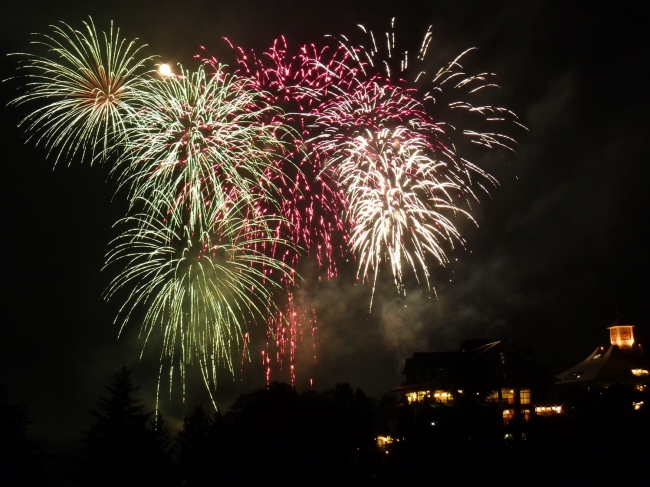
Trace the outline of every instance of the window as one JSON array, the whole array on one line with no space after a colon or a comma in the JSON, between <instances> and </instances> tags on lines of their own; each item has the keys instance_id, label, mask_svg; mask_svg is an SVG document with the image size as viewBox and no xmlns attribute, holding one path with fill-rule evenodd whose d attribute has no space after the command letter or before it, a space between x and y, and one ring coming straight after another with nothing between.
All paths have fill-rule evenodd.
<instances>
[{"instance_id":1,"label":"window","mask_svg":"<svg viewBox=\"0 0 650 487\"><path fill-rule=\"evenodd\" d=\"M537 415L544 416L550 416L556 414L562 413L561 406L540 406L535 408L535 412Z\"/></svg>"},{"instance_id":2,"label":"window","mask_svg":"<svg viewBox=\"0 0 650 487\"><path fill-rule=\"evenodd\" d=\"M514 394L514 389L507 389L503 388L501 392L501 397L502 401L507 403L509 404L513 404L515 395Z\"/></svg>"},{"instance_id":3,"label":"window","mask_svg":"<svg viewBox=\"0 0 650 487\"><path fill-rule=\"evenodd\" d=\"M434 393L434 400L437 402L445 404L452 401L453 397L451 393L444 391L440 390L436 390Z\"/></svg>"},{"instance_id":4,"label":"window","mask_svg":"<svg viewBox=\"0 0 650 487\"><path fill-rule=\"evenodd\" d=\"M380 436L376 437L377 446L381 449L383 450L387 450L389 446L389 445L393 443L393 439L391 436L387 435L388 436Z\"/></svg>"},{"instance_id":5,"label":"window","mask_svg":"<svg viewBox=\"0 0 650 487\"><path fill-rule=\"evenodd\" d=\"M514 410L512 409L507 409L503 410L503 418L504 426L508 426L510 422L511 419L514 418Z\"/></svg>"},{"instance_id":6,"label":"window","mask_svg":"<svg viewBox=\"0 0 650 487\"><path fill-rule=\"evenodd\" d=\"M530 389L521 389L520 392L520 404L530 404Z\"/></svg>"},{"instance_id":7,"label":"window","mask_svg":"<svg viewBox=\"0 0 650 487\"><path fill-rule=\"evenodd\" d=\"M648 370L644 369L632 369L632 374L639 377L642 376L648 376L649 374Z\"/></svg>"},{"instance_id":8,"label":"window","mask_svg":"<svg viewBox=\"0 0 650 487\"><path fill-rule=\"evenodd\" d=\"M431 393L427 390L422 390L424 391L419 391L406 393L406 397L409 404L416 402L422 402L426 399L424 398L429 398L431 397Z\"/></svg>"},{"instance_id":9,"label":"window","mask_svg":"<svg viewBox=\"0 0 650 487\"><path fill-rule=\"evenodd\" d=\"M499 398L498 395L498 390L494 390L489 393L490 394L486 397L486 401L491 402L498 402Z\"/></svg>"}]
</instances>

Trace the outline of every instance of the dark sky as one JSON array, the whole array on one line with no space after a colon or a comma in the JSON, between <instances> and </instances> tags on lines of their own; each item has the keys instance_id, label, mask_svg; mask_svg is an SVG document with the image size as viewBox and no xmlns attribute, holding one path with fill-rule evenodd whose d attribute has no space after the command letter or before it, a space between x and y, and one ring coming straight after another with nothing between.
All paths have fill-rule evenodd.
<instances>
[{"instance_id":1,"label":"dark sky","mask_svg":"<svg viewBox=\"0 0 650 487\"><path fill-rule=\"evenodd\" d=\"M370 286L354 286L348 277L320 285L307 280L300 292L300 299L319 310L318 365L313 365L310 339L306 338L298 353L298 388L304 390L310 377L320 391L344 380L377 397L399 383L404 359L416 351L456 350L460 339L484 337L517 341L534 349L539 360L556 373L580 360L606 338L605 329L620 309L636 324L640 337L650 334L650 268L647 231L649 158L647 152L650 110L647 19L650 13L642 2L618 2L600 7L591 2L447 1L268 1L102 2L51 2L26 0L2 7L0 36L3 54L28 51L31 32L47 32L50 24L62 20L76 27L90 14L100 30L113 20L127 38L138 37L165 60L191 65L200 45L218 53L223 35L240 45L261 50L282 33L293 42L319 41L324 34L351 34L360 22L381 33L396 15L398 35L413 43L413 51L429 25L434 25L433 59L447 61L471 46L479 48L465 64L469 69L496 71L501 88L498 100L516 112L531 131L514 133L520 142L515 155L490 154L475 161L492 171L500 182L473 212L478 228L469 222L457 223L468 245L451 253L449 267L432 269L438 298L411 288L404 299L394 294L390 277L380 286L372 316L366 312ZM3 314L0 329L0 382L7 384L11 398L29 404L40 437L74 439L89 423L94 400L122 363L132 366L147 408L153 408L158 369L156 343L141 356L137 324L132 323L117 340L118 326L113 323L118 303L105 303L100 296L113 275L101 269L109 241L117 234L111 225L124 214L125 204L106 168L78 163L56 166L15 127L25 111L4 105L15 96L19 81L2 83L2 128L5 196L2 217ZM264 385L264 370L259 362L260 344L254 341L250 360L234 378L224 374L216 394L217 405L227 407L238 394ZM208 402L196 370L189 373L186 404L182 403L180 382L162 408L173 423L198 402ZM2 80L14 75L15 58L2 56ZM263 340L263 327L250 331Z\"/></svg>"}]
</instances>

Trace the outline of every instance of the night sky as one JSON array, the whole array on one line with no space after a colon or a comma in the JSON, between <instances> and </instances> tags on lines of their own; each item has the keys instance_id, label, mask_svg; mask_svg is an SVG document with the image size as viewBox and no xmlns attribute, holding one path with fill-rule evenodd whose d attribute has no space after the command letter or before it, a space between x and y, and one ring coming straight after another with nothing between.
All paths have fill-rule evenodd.
<instances>
[{"instance_id":1,"label":"night sky","mask_svg":"<svg viewBox=\"0 0 650 487\"><path fill-rule=\"evenodd\" d=\"M464 62L469 71L489 70L498 73L497 100L517 113L530 132L511 130L519 142L516 154L493 152L473 160L500 180L472 211L479 227L464 219L456 222L468 245L450 252L449 267L431 266L437 298L421 288L409 288L406 298L397 295L390 275L384 272L371 316L367 309L371 286L356 285L352 274L318 285L307 268L298 299L318 311L317 366L314 362L308 329L297 359L297 388L304 391L311 377L319 391L344 381L378 397L400 383L404 359L417 351L455 350L463 338L510 340L532 347L539 361L555 374L581 360L607 337L605 330L619 309L637 326L637 337L650 336L650 266L647 231L649 159L647 149L650 106L647 21L650 13L640 2L616 2L596 7L593 2L447 1L240 1L52 2L24 0L2 8L0 35L2 54L30 51L31 32L49 32L49 25L61 20L77 28L90 14L99 30L107 29L111 19L128 40L137 37L165 62L192 66L200 45L215 54L224 51L223 35L242 46L262 50L282 33L294 44L319 41L325 34L354 34L359 23L383 33L394 15L401 44L415 51L428 26L433 25L432 60L443 64L471 46L479 48ZM73 441L90 423L89 409L122 363L132 367L146 408L153 410L158 371L158 349L153 342L140 359L137 323L131 323L117 339L119 326L113 323L119 303L107 303L100 298L115 271L101 271L109 242L118 234L112 226L125 213L126 204L109 175L109 167L61 163L55 168L43 149L28 142L16 126L26 111L6 104L19 93L20 80L2 82L2 117L4 209L1 213L3 309L0 331L0 381L6 384L12 401L24 401L30 408L38 437ZM265 379L259 356L265 336L263 325L252 330L251 359L233 377L224 372L215 397L219 408L227 408L239 394L264 386ZM209 402L197 369L192 369L183 405L179 380L169 402L168 386L163 382L163 411L175 426L194 405ZM2 80L15 76L16 58L2 56ZM271 378L287 381L288 375L276 372Z\"/></svg>"}]
</instances>

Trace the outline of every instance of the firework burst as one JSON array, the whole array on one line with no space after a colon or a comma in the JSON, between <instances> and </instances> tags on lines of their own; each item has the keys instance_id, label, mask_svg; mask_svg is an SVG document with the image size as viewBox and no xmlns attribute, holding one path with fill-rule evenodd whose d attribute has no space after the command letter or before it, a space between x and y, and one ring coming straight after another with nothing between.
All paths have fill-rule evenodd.
<instances>
[{"instance_id":1,"label":"firework burst","mask_svg":"<svg viewBox=\"0 0 650 487\"><path fill-rule=\"evenodd\" d=\"M258 212L268 208L276 210L281 204L274 180L281 176L284 142L280 139L288 133L288 128L273 121L278 109L266 104L246 79L226 74L220 67L215 73L208 75L203 65L193 73L185 71L180 75L152 81L142 101L143 108L137 113L127 134L123 160L116 167L121 173L121 184L130 187L132 204L145 199L155 208L163 208L169 220L201 233L211 230L200 225L207 220L202 215L206 208L227 211L234 205L243 209L242 203L248 203L247 212Z\"/></svg>"},{"instance_id":2,"label":"firework burst","mask_svg":"<svg viewBox=\"0 0 650 487\"><path fill-rule=\"evenodd\" d=\"M334 80L341 84L343 78L349 80L354 74L344 63L347 53L342 49L318 48L315 44L304 45L292 50L285 38L281 37L273 42L270 48L259 55L254 51L247 51L227 41L236 55L239 75L247 77L271 105L283 107L283 111L278 121L293 128L298 136L289 139L287 162L283 168L284 177L278 180L278 189L282 195L280 212L290 224L285 231L295 243L305 250L305 256L315 258L326 275L330 278L336 276L338 267L337 259L344 255L347 238L347 231L341 216L345 207L344 193L324 170L325 159L304 142L314 128L312 123L314 114L325 99L329 97L328 90ZM300 255L292 255L290 264L297 266ZM214 66L219 64L215 58L203 59Z\"/></svg>"},{"instance_id":3,"label":"firework burst","mask_svg":"<svg viewBox=\"0 0 650 487\"><path fill-rule=\"evenodd\" d=\"M379 48L373 33L362 28L371 41L371 48L352 44L343 37L338 46L346 52L353 78L343 76L340 83L334 81L328 90L335 94L318 107L313 123L321 131L308 140L314 151L325 155L329 161L325 169L345 192L347 203L346 221L350 229L350 248L358 259L358 275L373 282L373 295L382 262L389 263L398 290L403 291L403 266L410 266L419 282L422 278L429 287L429 262L431 256L440 265L448 262L444 249L464 242L452 220L458 213L472 219L462 202L469 208L472 200L478 201L476 186L487 192L486 185L496 184L496 179L468 159L467 143L476 144L489 148L498 147L513 150L514 139L491 129L475 128L479 125L509 122L518 123L513 112L504 108L460 102L444 102L448 93L471 95L496 85L490 81L491 73L467 75L459 62L465 53L441 69L428 83L426 73L421 71L411 80L406 80L409 69L408 51L398 52L393 31L386 33L385 49ZM424 61L432 34L429 28L416 59L420 64ZM460 132L452 123L446 123L457 111L468 115L460 123ZM453 190L454 195L465 196L460 201L450 195Z\"/></svg>"},{"instance_id":4,"label":"firework burst","mask_svg":"<svg viewBox=\"0 0 650 487\"><path fill-rule=\"evenodd\" d=\"M122 263L123 269L111 283L105 296L108 300L123 288L130 290L120 313L123 328L137 308L144 308L141 333L143 348L157 329L163 338L161 361L169 359L172 364L178 362L184 382L186 365L198 362L208 389L216 386L216 370L222 365L232 372L234 352L244 345L244 332L249 324L266 317L274 307L272 299L273 289L279 287L280 280L292 279L288 265L257 249L278 243L276 236L266 233L275 217L241 218L245 211L234 205L226 215L214 206L209 207L201 215L209 220L202 226L211 230L198 233L186 225L174 229L163 223L165 215L150 206L145 214L125 218L122 223L129 228L113 242L113 248L107 257L107 267Z\"/></svg>"},{"instance_id":5,"label":"firework burst","mask_svg":"<svg viewBox=\"0 0 650 487\"><path fill-rule=\"evenodd\" d=\"M53 35L40 35L40 40L32 42L49 50L47 56L18 53L22 58L21 69L28 71L27 93L18 97L12 102L17 105L34 101L47 103L31 112L21 123L38 143L43 143L49 153L55 152L55 162L62 158L70 160L80 150L82 158L89 152L93 161L99 158L104 159L107 154L124 135L127 127L126 120L134 115L148 78L145 63L151 59L142 55L142 49L146 46L137 44L137 39L128 43L120 36L119 29L114 29L112 23L110 30L99 35L91 19L84 23L84 31L77 30L64 23L52 27Z\"/></svg>"}]
</instances>

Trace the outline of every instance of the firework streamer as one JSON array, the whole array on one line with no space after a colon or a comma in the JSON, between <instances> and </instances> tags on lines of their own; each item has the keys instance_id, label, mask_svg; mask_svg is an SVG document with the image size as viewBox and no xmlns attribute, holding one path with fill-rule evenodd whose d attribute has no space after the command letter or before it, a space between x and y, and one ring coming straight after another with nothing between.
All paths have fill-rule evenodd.
<instances>
[{"instance_id":1,"label":"firework streamer","mask_svg":"<svg viewBox=\"0 0 650 487\"><path fill-rule=\"evenodd\" d=\"M347 251L347 230L341 217L345 206L344 193L323 169L325 165L323 158L304 144L304 138L309 134L314 111L328 95L328 86L334 81L353 75L343 62L348 53L341 49L330 51L327 45L321 51L313 44L301 46L296 50L290 49L285 37L273 41L271 47L258 56L255 51L247 51L228 42L235 53L238 66L237 74L249 79L259 92L264 94L268 103L283 109L276 117L276 122L291 126L299 137L286 137L288 154L281 174L276 180L276 186L282 195L280 213L288 224L278 231L305 251L300 253L283 250L283 254L275 254L294 268L300 268L304 258L317 260L320 280L322 274L330 279L338 274L338 261ZM269 342L263 360L268 382L272 365L281 370L290 370L291 383L295 382L295 367L296 347L303 338L302 327L309 323L313 326L314 318L295 301L294 279L285 282L285 295L282 300L286 303L282 310L269 316ZM219 62L213 57L203 58L218 71ZM312 329L312 338L316 332Z\"/></svg>"},{"instance_id":2,"label":"firework streamer","mask_svg":"<svg viewBox=\"0 0 650 487\"><path fill-rule=\"evenodd\" d=\"M150 205L145 213L125 218L121 223L128 228L113 243L106 260L108 266L122 264L122 269L107 289L106 298L111 299L122 289L127 289L127 296L118 316L123 329L136 309L141 308L145 311L140 336L144 347L155 332L162 336L161 361L169 360L171 364L178 363L184 384L186 366L198 363L208 390L216 388L218 367L224 367L233 373L233 357L243 346L248 325L265 318L273 308L273 289L280 287L280 280L290 278L290 270L286 264L259 250L267 244L277 244L277 237L267 231L278 217L268 216L241 217L247 213L246 202L241 202L241 208L235 205L225 214L214 206L208 206L202 215L207 221L202 226L210 231L198 232L186 226L171 229L165 222L166 215Z\"/></svg>"},{"instance_id":3,"label":"firework streamer","mask_svg":"<svg viewBox=\"0 0 650 487\"><path fill-rule=\"evenodd\" d=\"M286 262L275 257L297 252L295 245L284 237L282 229L291 226L279 213L284 201L276 182L286 177L283 171L287 167L284 138L290 137L290 129L278 122L280 111L263 100L264 94L251 89L250 82L244 78L227 74L221 66L209 75L202 64L195 73L181 70L181 74L153 81L126 139L121 184L129 186L132 209L144 205L145 210L135 219L136 229L125 235L132 247L142 248L141 233L152 235L151 226L170 236L183 236L184 240L160 248L185 248L191 258L180 258L184 274L165 285L157 298L149 305L144 327L148 334L160 318L159 310L169 306L164 314L176 313L164 333L165 341L163 358L173 360L174 349L169 341L172 331L188 337L187 330L201 330L202 336L191 338L193 345L180 338L182 357L179 363L187 365L193 355L198 360L208 389L216 387L216 366L222 364L233 373L232 357L245 341L241 331L245 323L255 322L275 309L273 292L282 283L288 286L296 277L296 273ZM216 251L230 256L228 262L238 262L236 270L222 276L215 272L213 263ZM129 265L115 285L119 287L133 272ZM203 331L223 329L223 335ZM198 300L190 301L184 296L201 296ZM217 336L226 336L227 340L215 341ZM212 249L210 259L206 260L208 249ZM194 260L202 265L188 266ZM237 302L236 308L228 303Z\"/></svg>"},{"instance_id":4,"label":"firework streamer","mask_svg":"<svg viewBox=\"0 0 650 487\"><path fill-rule=\"evenodd\" d=\"M246 79L228 74L220 67L210 75L202 64L194 73L181 70L182 74L152 81L142 101L143 108L137 113L127 133L123 158L115 168L120 174L120 184L129 187L132 206L141 199L150 202L152 207L163 208L167 219L175 225L185 225L201 233L211 230L200 225L207 220L201 216L206 208L227 211L233 204L242 209L242 203L247 203L249 212L263 212L277 214L283 202L275 181L282 176L282 169L289 164L285 162L283 137L289 128L272 121L278 110L264 102Z\"/></svg>"},{"instance_id":5,"label":"firework streamer","mask_svg":"<svg viewBox=\"0 0 650 487\"><path fill-rule=\"evenodd\" d=\"M237 73L249 79L259 93L263 93L269 103L283 108L277 119L278 123L292 127L294 137L286 138L289 152L283 172L284 176L278 180L277 186L282 195L281 213L291 225L283 231L288 233L293 241L303 249L305 258L315 258L328 278L335 277L338 271L338 260L344 255L347 242L347 231L341 217L345 203L344 194L323 170L325 162L319 153L314 152L304 142L311 132L313 114L328 95L328 88L334 80L349 79L354 73L344 65L345 58L349 55L342 49L330 50L329 45L319 49L315 44L304 45L294 50L290 49L285 38L281 37L273 42L271 47L258 56L254 50L247 51L227 41L235 53L239 68ZM211 56L203 60L218 68L218 61ZM300 255L291 255L291 264L298 267Z\"/></svg>"},{"instance_id":6,"label":"firework streamer","mask_svg":"<svg viewBox=\"0 0 650 487\"><path fill-rule=\"evenodd\" d=\"M48 56L20 53L16 55L21 57L20 69L26 71L26 92L11 102L16 105L32 102L45 102L20 122L26 129L30 139L43 144L49 154L53 153L57 163L62 158L70 161L79 151L83 159L88 153L93 161L106 158L124 137L128 125L127 120L135 115L151 73L146 69L145 64L153 58L142 55L142 51L145 46L137 43L137 39L127 43L112 25L109 31L99 34L90 18L82 30L77 30L64 23L52 26L52 35L38 34L39 38L34 44L47 49Z\"/></svg>"},{"instance_id":7,"label":"firework streamer","mask_svg":"<svg viewBox=\"0 0 650 487\"><path fill-rule=\"evenodd\" d=\"M422 65L432 38L431 28L427 31L415 62L409 66L408 51L400 51L396 48L394 31L386 33L384 49L373 34L361 26L371 46L355 45L342 36L338 47L348 53L347 59L354 77L343 77L341 83L333 82L329 91L338 93L318 107L314 124L322 129L307 141L318 152L327 155L328 163L326 169L345 192L347 204L346 218L350 231L349 245L358 261L358 275L372 282L371 310L378 275L383 262L390 266L397 289L404 293L403 274L404 266L411 267L418 281L424 280L430 289L430 258L443 265L447 263L446 250L464 242L452 220L459 213L473 221L465 206L471 210L471 200L478 201L476 187L487 192L487 186L497 184L496 179L468 159L467 143L513 150L515 139L480 125L510 122L519 125L514 113L508 109L463 101L444 102L449 93L469 96L497 86L491 81L494 75L489 73L467 75L459 63L468 50L442 68L427 82L427 73L421 70L411 80L407 79L414 65ZM444 121L454 118L455 112L463 112L466 116L460 123L461 130ZM460 201L451 195L464 195Z\"/></svg>"},{"instance_id":8,"label":"firework streamer","mask_svg":"<svg viewBox=\"0 0 650 487\"><path fill-rule=\"evenodd\" d=\"M93 154L91 160L113 158L112 170L121 186L128 187L132 213L120 222L129 229L113 242L106 265L125 264L106 292L107 299L123 291L128 293L117 319L124 328L138 308L144 310L141 336L144 346L158 329L162 338L161 361L168 361L179 368L184 386L186 366L197 362L209 391L216 387L216 369L221 365L232 372L232 355L241 345L245 328L273 310L273 290L297 277L295 272L273 254L295 252L295 246L281 237L278 229L290 226L278 213L283 203L273 181L282 175L284 146L287 128L276 122L276 110L244 79L227 74L221 67L209 76L202 65L196 72L182 71L180 76L159 77L143 70L148 58L136 59L142 47L125 43L113 29L99 37L91 20L84 34L64 24L39 42L51 50L49 57L25 55L24 68L32 68L26 94L13 101L17 105L33 101L48 102L22 121L58 158L72 158L76 152Z\"/></svg>"}]
</instances>

